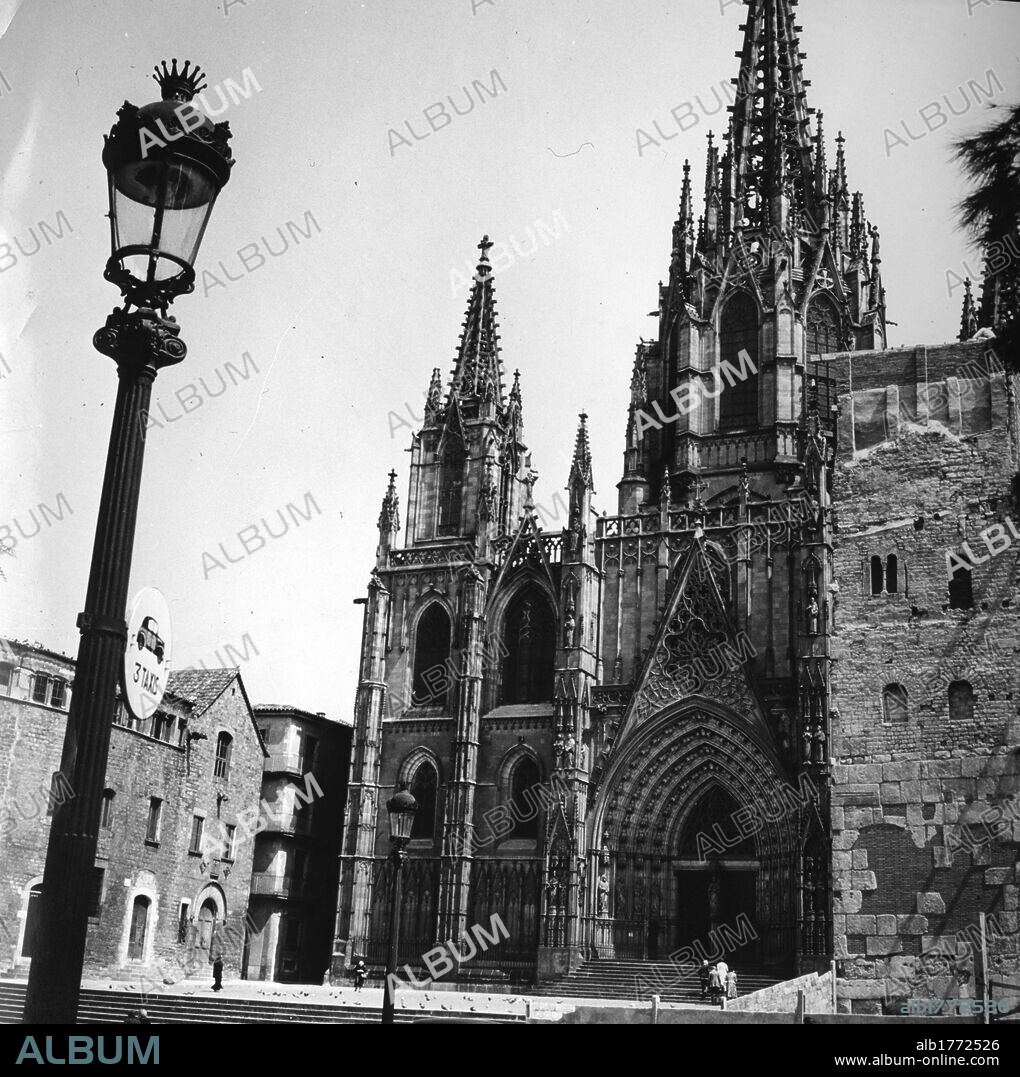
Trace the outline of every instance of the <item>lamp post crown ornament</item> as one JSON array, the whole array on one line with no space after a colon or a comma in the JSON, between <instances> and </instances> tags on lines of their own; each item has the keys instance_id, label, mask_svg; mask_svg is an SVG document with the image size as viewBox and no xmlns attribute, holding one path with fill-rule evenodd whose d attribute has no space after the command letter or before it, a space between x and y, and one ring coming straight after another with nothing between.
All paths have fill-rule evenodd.
<instances>
[{"instance_id":1,"label":"lamp post crown ornament","mask_svg":"<svg viewBox=\"0 0 1020 1077\"><path fill-rule=\"evenodd\" d=\"M168 68L166 61L162 61L162 69L158 64L154 68L154 73L152 77L160 87L163 100L191 101L200 91L206 88L205 75L197 64L189 71L190 61L184 61L183 67L178 70L176 57L172 61L172 67Z\"/></svg>"}]
</instances>

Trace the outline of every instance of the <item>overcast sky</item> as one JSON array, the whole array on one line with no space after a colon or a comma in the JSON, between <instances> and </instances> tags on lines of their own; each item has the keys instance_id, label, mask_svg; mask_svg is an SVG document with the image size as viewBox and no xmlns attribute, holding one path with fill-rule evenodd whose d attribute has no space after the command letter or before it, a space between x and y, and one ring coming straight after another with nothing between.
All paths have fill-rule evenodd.
<instances>
[{"instance_id":1,"label":"overcast sky","mask_svg":"<svg viewBox=\"0 0 1020 1077\"><path fill-rule=\"evenodd\" d=\"M119 298L101 274L109 251L102 141L124 99L140 105L159 97L149 72L163 57L197 60L208 73L210 105L228 78L249 89L217 119L230 121L237 167L217 206L199 259L199 286L173 306L190 353L184 364L161 372L153 399L163 407L149 433L131 587L158 586L174 611L174 665L218 665L228 643L249 655L242 672L253 701L292 704L350 721L356 682L363 594L374 560L378 508L392 467L406 506L409 437L434 365L449 373L468 292L454 287L470 271L482 233L522 250L496 280L505 368L521 370L526 438L539 473L536 500L547 507L566 482L578 410L590 413L598 509L615 510L634 345L655 330L656 283L666 272L685 155L702 189L706 131L725 127L722 84L737 75L744 5L734 0L338 0L304 3L287 0L27 0L0 8L0 143L4 173L0 210L0 522L18 542L11 556L0 558L0 633L76 654L75 616L83 604L116 384L115 365L92 348L91 339ZM824 111L831 164L837 130L846 134L849 178L881 232L892 345L937 344L957 336L962 291L947 285L981 263L955 226L954 204L964 192L950 142L988 120L983 99L1018 101L1020 4L970 0L802 0L798 10L810 104ZM263 519L279 534L281 509L290 531L246 556L237 533Z\"/></svg>"}]
</instances>

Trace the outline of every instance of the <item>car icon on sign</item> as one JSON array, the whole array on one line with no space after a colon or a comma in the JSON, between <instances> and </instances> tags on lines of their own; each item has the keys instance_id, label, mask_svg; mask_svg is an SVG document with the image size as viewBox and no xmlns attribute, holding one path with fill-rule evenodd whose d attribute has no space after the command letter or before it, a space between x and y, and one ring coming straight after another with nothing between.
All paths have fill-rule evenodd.
<instances>
[{"instance_id":1,"label":"car icon on sign","mask_svg":"<svg viewBox=\"0 0 1020 1077\"><path fill-rule=\"evenodd\" d=\"M145 617L137 637L137 646L139 650L149 649L155 655L157 662L162 663L164 654L164 643L158 634L158 623L153 617Z\"/></svg>"}]
</instances>

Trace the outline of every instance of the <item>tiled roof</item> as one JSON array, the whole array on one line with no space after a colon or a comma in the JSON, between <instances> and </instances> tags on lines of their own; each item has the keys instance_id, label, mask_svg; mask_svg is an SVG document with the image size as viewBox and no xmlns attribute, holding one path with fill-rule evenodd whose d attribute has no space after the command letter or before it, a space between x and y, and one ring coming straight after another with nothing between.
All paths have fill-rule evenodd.
<instances>
[{"instance_id":1,"label":"tiled roof","mask_svg":"<svg viewBox=\"0 0 1020 1077\"><path fill-rule=\"evenodd\" d=\"M168 684L168 690L195 706L195 714L201 714L214 702L238 675L238 668L210 669L189 668L171 673Z\"/></svg>"},{"instance_id":2,"label":"tiled roof","mask_svg":"<svg viewBox=\"0 0 1020 1077\"><path fill-rule=\"evenodd\" d=\"M288 704L256 704L253 709L256 714L288 714L314 721L334 721L323 714L308 711L302 708Z\"/></svg>"}]
</instances>

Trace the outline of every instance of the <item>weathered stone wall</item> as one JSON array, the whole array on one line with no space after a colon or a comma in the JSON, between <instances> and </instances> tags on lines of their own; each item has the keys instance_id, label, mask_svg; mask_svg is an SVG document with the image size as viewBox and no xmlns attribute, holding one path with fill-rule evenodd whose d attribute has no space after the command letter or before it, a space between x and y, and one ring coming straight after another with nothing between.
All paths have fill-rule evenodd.
<instances>
[{"instance_id":1,"label":"weathered stone wall","mask_svg":"<svg viewBox=\"0 0 1020 1077\"><path fill-rule=\"evenodd\" d=\"M973 992L974 940L979 912L990 914L991 976L1017 978L1017 841L1020 837L1020 722L1017 714L1020 547L1008 524L1020 531L1020 516L1012 499L1017 468L1016 385L979 343L910 349L838 360L830 365L842 392L834 486L834 561L839 590L835 606L832 744L834 771L832 869L836 958L842 962L841 999L856 1012L874 1012L902 997L967 997ZM948 552L972 565L973 608L950 608ZM890 556L896 557L896 584L872 595L871 562L876 555L886 573ZM886 685L901 685L907 693L906 712L882 705ZM949 685L970 684L973 701L958 698L950 715Z\"/></svg>"}]
</instances>

